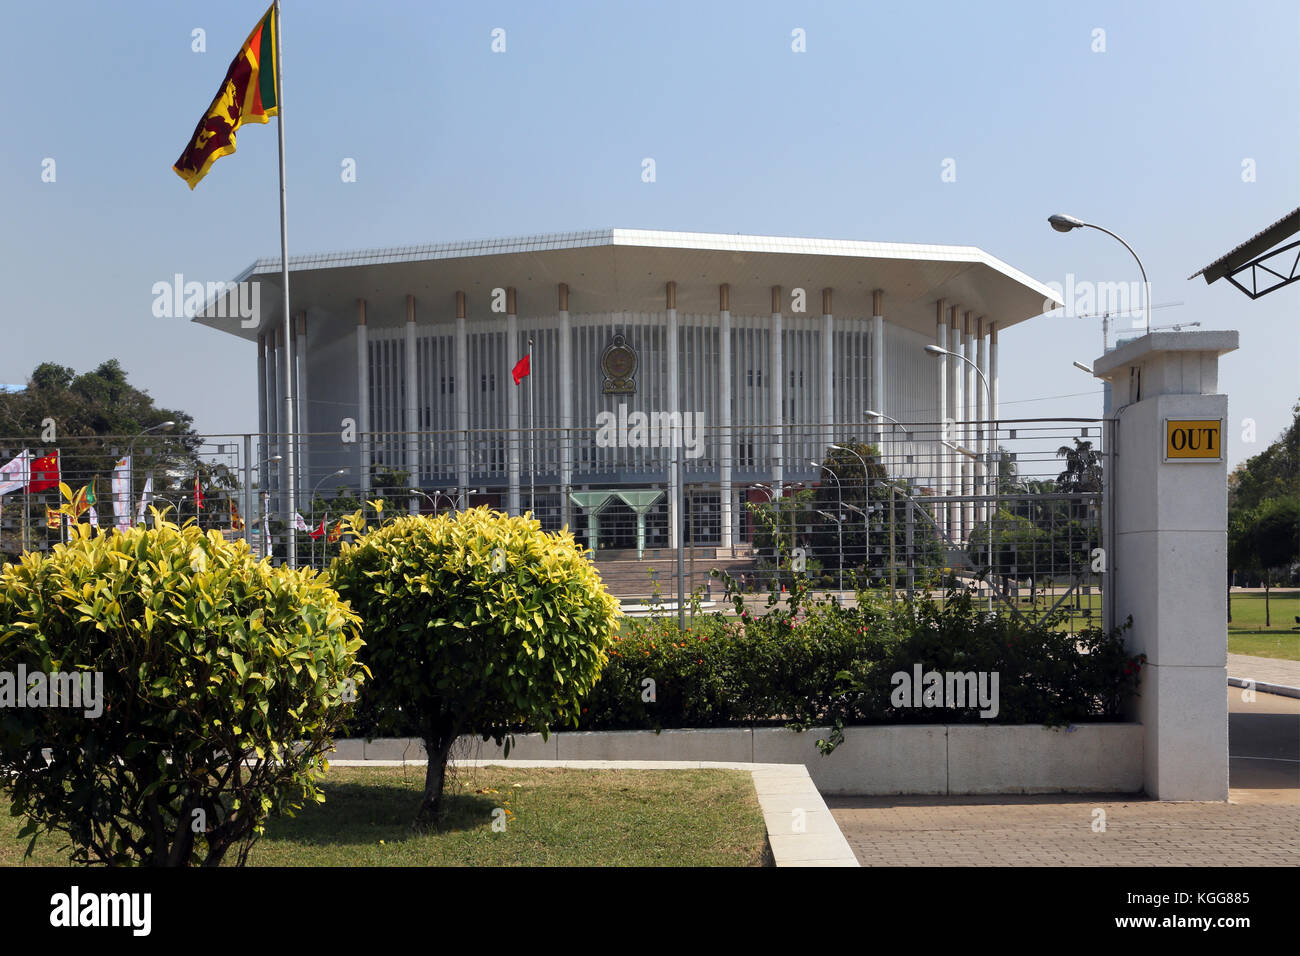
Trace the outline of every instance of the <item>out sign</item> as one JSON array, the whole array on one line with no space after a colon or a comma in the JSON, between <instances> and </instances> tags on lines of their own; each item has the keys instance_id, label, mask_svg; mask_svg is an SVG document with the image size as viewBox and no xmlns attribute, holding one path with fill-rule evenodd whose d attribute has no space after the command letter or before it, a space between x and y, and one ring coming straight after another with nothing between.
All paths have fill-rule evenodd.
<instances>
[{"instance_id":1,"label":"out sign","mask_svg":"<svg viewBox=\"0 0 1300 956\"><path fill-rule=\"evenodd\" d=\"M1165 436L1166 444L1164 458L1165 462L1217 462L1222 460L1222 420L1185 420L1165 419Z\"/></svg>"}]
</instances>

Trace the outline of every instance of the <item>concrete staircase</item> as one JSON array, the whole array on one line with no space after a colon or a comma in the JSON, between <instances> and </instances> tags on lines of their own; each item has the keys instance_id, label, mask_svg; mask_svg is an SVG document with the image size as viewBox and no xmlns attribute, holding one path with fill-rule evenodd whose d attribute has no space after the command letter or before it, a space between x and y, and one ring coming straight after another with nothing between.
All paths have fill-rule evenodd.
<instances>
[{"instance_id":1,"label":"concrete staircase","mask_svg":"<svg viewBox=\"0 0 1300 956\"><path fill-rule=\"evenodd\" d=\"M667 549L647 549L643 560L636 560L635 551L601 551L596 554L595 564L605 586L613 595L621 599L649 599L655 594L650 571L654 572L660 588L660 597L665 600L676 599L677 552ZM754 568L753 556L731 557L728 549L726 558L717 556L717 549L695 549L692 572L692 552L688 549L684 557L687 596L696 587L707 587L711 581L714 600L721 598L723 591L718 581L709 574L712 568L724 569L734 575Z\"/></svg>"}]
</instances>

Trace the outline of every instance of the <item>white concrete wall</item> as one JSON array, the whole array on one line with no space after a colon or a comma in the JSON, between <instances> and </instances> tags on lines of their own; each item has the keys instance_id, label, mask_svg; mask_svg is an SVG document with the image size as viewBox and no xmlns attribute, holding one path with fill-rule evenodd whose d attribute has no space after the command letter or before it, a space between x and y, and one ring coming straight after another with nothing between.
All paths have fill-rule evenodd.
<instances>
[{"instance_id":1,"label":"white concrete wall","mask_svg":"<svg viewBox=\"0 0 1300 956\"><path fill-rule=\"evenodd\" d=\"M1143 726L1130 723L1106 723L1054 729L1035 725L914 725L849 727L844 742L831 755L822 757L815 744L828 728L813 728L800 734L783 728L745 728L555 733L544 742L539 734L517 735L510 760L701 760L805 765L821 793L846 795L1095 792L1126 793L1143 790ZM426 755L418 740L337 741L337 759L424 760ZM470 759L500 759L501 748L477 738L463 738L452 756Z\"/></svg>"}]
</instances>

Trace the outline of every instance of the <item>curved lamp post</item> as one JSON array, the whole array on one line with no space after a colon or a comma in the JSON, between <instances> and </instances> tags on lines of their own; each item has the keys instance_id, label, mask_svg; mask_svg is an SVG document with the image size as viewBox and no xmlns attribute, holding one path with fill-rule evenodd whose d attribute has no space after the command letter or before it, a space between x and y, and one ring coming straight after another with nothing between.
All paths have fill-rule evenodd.
<instances>
[{"instance_id":1,"label":"curved lamp post","mask_svg":"<svg viewBox=\"0 0 1300 956\"><path fill-rule=\"evenodd\" d=\"M156 430L164 430L174 427L176 422L169 420L145 429L134 436L129 444L128 453L128 500L126 504L128 511L133 519L134 503L134 467L135 461L133 452L135 443L140 437ZM132 519L131 524L136 524Z\"/></svg>"},{"instance_id":2,"label":"curved lamp post","mask_svg":"<svg viewBox=\"0 0 1300 956\"><path fill-rule=\"evenodd\" d=\"M312 490L311 498L309 500L313 510L317 491L322 484L332 478L345 475L349 473L349 468L342 468L330 473L325 476L316 483ZM315 539L311 538L311 556L312 566L315 567Z\"/></svg>"},{"instance_id":3,"label":"curved lamp post","mask_svg":"<svg viewBox=\"0 0 1300 956\"><path fill-rule=\"evenodd\" d=\"M1049 224L1057 231L1064 233L1079 228L1094 228L1110 236L1118 241L1132 254L1138 265L1143 278L1144 292L1145 331L1147 335L1151 332L1150 311L1150 285L1143 264L1131 246L1120 236L1101 226L1083 221L1074 217L1062 214L1054 214L1048 217Z\"/></svg>"},{"instance_id":4,"label":"curved lamp post","mask_svg":"<svg viewBox=\"0 0 1300 956\"><path fill-rule=\"evenodd\" d=\"M827 472L836 480L837 488L837 496L839 503L839 511L836 519L839 532L839 590L843 592L843 557L842 524L844 520L843 511L844 506L842 492L842 484L839 477L834 470L824 463L814 460L810 460L810 464ZM824 515L827 513L821 511L817 512Z\"/></svg>"}]
</instances>

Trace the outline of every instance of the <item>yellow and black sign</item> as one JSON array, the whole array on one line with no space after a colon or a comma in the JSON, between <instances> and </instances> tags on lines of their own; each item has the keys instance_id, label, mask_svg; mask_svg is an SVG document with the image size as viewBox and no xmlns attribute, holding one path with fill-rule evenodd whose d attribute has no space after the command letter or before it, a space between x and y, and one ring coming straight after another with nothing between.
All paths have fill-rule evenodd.
<instances>
[{"instance_id":1,"label":"yellow and black sign","mask_svg":"<svg viewBox=\"0 0 1300 956\"><path fill-rule=\"evenodd\" d=\"M1222 438L1222 420L1185 420L1165 419L1165 461L1192 462L1223 461Z\"/></svg>"}]
</instances>

